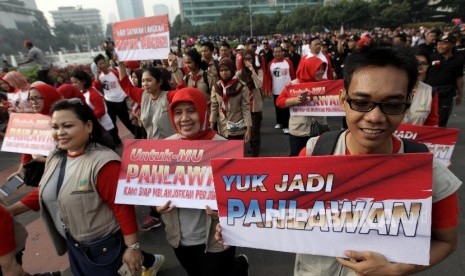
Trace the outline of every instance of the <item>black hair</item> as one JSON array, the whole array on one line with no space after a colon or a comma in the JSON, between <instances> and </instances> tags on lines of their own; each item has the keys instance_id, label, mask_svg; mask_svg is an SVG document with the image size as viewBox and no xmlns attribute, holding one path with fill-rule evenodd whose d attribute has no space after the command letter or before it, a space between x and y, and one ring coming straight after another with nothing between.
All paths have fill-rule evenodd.
<instances>
[{"instance_id":1,"label":"black hair","mask_svg":"<svg viewBox=\"0 0 465 276\"><path fill-rule=\"evenodd\" d=\"M131 77L132 75L132 74L136 74L136 78L138 79L137 87L141 88L142 84L142 76L143 70L141 69L136 69L131 71Z\"/></svg>"},{"instance_id":2,"label":"black hair","mask_svg":"<svg viewBox=\"0 0 465 276\"><path fill-rule=\"evenodd\" d=\"M89 144L93 143L97 143L112 149L115 149L111 138L105 131L95 116L94 113L88 105L79 98L74 98L68 99L61 100L53 104L51 110L51 115L56 111L60 111L67 110L73 112L76 116L81 122L86 123L89 121L92 123L92 131L90 137Z\"/></svg>"},{"instance_id":3,"label":"black hair","mask_svg":"<svg viewBox=\"0 0 465 276\"><path fill-rule=\"evenodd\" d=\"M277 44L273 47L273 51L275 48L280 48L283 52L284 50L282 45L277 45Z\"/></svg>"},{"instance_id":4,"label":"black hair","mask_svg":"<svg viewBox=\"0 0 465 276\"><path fill-rule=\"evenodd\" d=\"M414 48L413 48L415 56L423 56L426 60L429 65L431 62L430 58L430 54L423 48L416 47Z\"/></svg>"},{"instance_id":5,"label":"black hair","mask_svg":"<svg viewBox=\"0 0 465 276\"><path fill-rule=\"evenodd\" d=\"M8 99L8 97L6 93L4 92L0 92L0 100L2 100L7 101Z\"/></svg>"},{"instance_id":6,"label":"black hair","mask_svg":"<svg viewBox=\"0 0 465 276\"><path fill-rule=\"evenodd\" d=\"M405 33L401 32L402 33L397 33L395 37L398 37L402 42L406 43L407 41L407 35Z\"/></svg>"},{"instance_id":7,"label":"black hair","mask_svg":"<svg viewBox=\"0 0 465 276\"><path fill-rule=\"evenodd\" d=\"M90 76L85 71L81 70L78 69L71 74L71 77L75 78L79 80L83 83L83 88L86 89L90 88L92 85L92 80Z\"/></svg>"},{"instance_id":8,"label":"black hair","mask_svg":"<svg viewBox=\"0 0 465 276\"><path fill-rule=\"evenodd\" d=\"M148 72L151 76L157 80L157 82L161 82L161 83L160 89L163 91L170 91L171 89L170 85L169 84L169 78L168 80L166 74L164 74L160 68L156 67L150 67L146 69L142 72Z\"/></svg>"},{"instance_id":9,"label":"black hair","mask_svg":"<svg viewBox=\"0 0 465 276\"><path fill-rule=\"evenodd\" d=\"M227 49L231 49L231 48L230 44L226 41L223 41L220 45L220 47L226 47Z\"/></svg>"},{"instance_id":10,"label":"black hair","mask_svg":"<svg viewBox=\"0 0 465 276\"><path fill-rule=\"evenodd\" d=\"M196 48L190 50L185 54L188 56L189 56L197 67L203 70L205 70L208 68L208 64L207 63L202 61L202 58L200 53L195 49Z\"/></svg>"},{"instance_id":11,"label":"black hair","mask_svg":"<svg viewBox=\"0 0 465 276\"><path fill-rule=\"evenodd\" d=\"M94 59L94 63L97 64L98 62L99 61L103 59L104 61L105 59L105 58L102 54L98 54Z\"/></svg>"},{"instance_id":12,"label":"black hair","mask_svg":"<svg viewBox=\"0 0 465 276\"><path fill-rule=\"evenodd\" d=\"M344 64L344 70L343 74L344 78L344 86L347 92L352 80L353 74L370 66L383 67L388 66L392 66L404 71L407 73L408 79L408 96L411 92L418 78L418 62L412 50L408 48L397 48L371 48L361 51L349 55Z\"/></svg>"},{"instance_id":13,"label":"black hair","mask_svg":"<svg viewBox=\"0 0 465 276\"><path fill-rule=\"evenodd\" d=\"M257 70L261 67L257 67L256 64L255 55L255 51L250 49L248 49L244 51L243 54L242 62L243 68L247 68L248 71L248 69L245 65L245 56L247 55L251 55L253 60L251 63L256 71Z\"/></svg>"},{"instance_id":14,"label":"black hair","mask_svg":"<svg viewBox=\"0 0 465 276\"><path fill-rule=\"evenodd\" d=\"M208 41L201 43L201 46L205 46L205 47L209 48L210 51L213 52L214 48L215 47L213 43L209 41Z\"/></svg>"}]
</instances>

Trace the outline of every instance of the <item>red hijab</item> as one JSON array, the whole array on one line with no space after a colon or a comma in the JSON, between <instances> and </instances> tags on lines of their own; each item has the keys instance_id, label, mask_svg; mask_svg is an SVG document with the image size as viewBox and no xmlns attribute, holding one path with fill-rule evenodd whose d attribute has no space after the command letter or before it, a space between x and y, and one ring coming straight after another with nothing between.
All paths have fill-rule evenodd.
<instances>
[{"instance_id":1,"label":"red hijab","mask_svg":"<svg viewBox=\"0 0 465 276\"><path fill-rule=\"evenodd\" d=\"M57 88L57 92L65 99L78 98L82 100L84 102L86 102L84 97L82 93L79 89L74 86L70 84L65 84L67 83L63 84L59 87Z\"/></svg>"},{"instance_id":2,"label":"red hijab","mask_svg":"<svg viewBox=\"0 0 465 276\"><path fill-rule=\"evenodd\" d=\"M3 80L7 82L10 86L16 89L23 91L28 91L30 87L30 83L28 81L26 77L19 72L15 71L11 71L9 72L3 76Z\"/></svg>"},{"instance_id":3,"label":"red hijab","mask_svg":"<svg viewBox=\"0 0 465 276\"><path fill-rule=\"evenodd\" d=\"M180 139L191 140L211 140L217 133L209 127L209 117L208 106L202 93L197 89L192 87L188 87L179 90L175 93L169 106L169 114L173 125L176 128L174 120L174 109L177 104L181 102L189 102L193 104L195 108L199 115L200 125L200 130L197 134L192 137L183 137Z\"/></svg>"},{"instance_id":4,"label":"red hijab","mask_svg":"<svg viewBox=\"0 0 465 276\"><path fill-rule=\"evenodd\" d=\"M37 82L32 83L30 89L35 89L40 94L43 99L43 107L41 111L38 113L45 115L51 115L50 112L51 108L53 104L63 98L62 97L59 93L58 93L54 87L45 83L40 81L35 81Z\"/></svg>"},{"instance_id":5,"label":"red hijab","mask_svg":"<svg viewBox=\"0 0 465 276\"><path fill-rule=\"evenodd\" d=\"M297 78L299 81L299 83L304 83L322 81L320 80L316 80L315 77L317 71L319 67L323 64L325 64L325 69L326 67L326 63L324 62L319 58L315 56L308 58L301 61L303 63L299 70L297 72Z\"/></svg>"}]
</instances>

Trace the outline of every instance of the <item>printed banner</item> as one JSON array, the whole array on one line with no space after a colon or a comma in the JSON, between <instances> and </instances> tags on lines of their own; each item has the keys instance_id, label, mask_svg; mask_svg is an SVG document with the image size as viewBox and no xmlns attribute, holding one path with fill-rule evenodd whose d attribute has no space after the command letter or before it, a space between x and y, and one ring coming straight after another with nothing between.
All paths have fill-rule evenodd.
<instances>
[{"instance_id":1,"label":"printed banner","mask_svg":"<svg viewBox=\"0 0 465 276\"><path fill-rule=\"evenodd\" d=\"M115 42L115 50L118 55L119 60L123 61L130 60L141 60L166 59L170 50L169 24L168 15L159 16L140 18L112 23L113 31L113 35Z\"/></svg>"},{"instance_id":2,"label":"printed banner","mask_svg":"<svg viewBox=\"0 0 465 276\"><path fill-rule=\"evenodd\" d=\"M115 203L126 204L156 206L161 206L171 199L171 204L177 207L204 209L207 205L212 209L217 210L216 198L210 164L211 158L243 158L243 141L219 140L201 140L197 141L179 140L144 140L126 139L124 143L124 147Z\"/></svg>"},{"instance_id":3,"label":"printed banner","mask_svg":"<svg viewBox=\"0 0 465 276\"><path fill-rule=\"evenodd\" d=\"M11 113L1 150L3 151L30 154L35 154L47 156L51 150L55 148L55 144L52 137L50 117L45 115L28 113Z\"/></svg>"},{"instance_id":4,"label":"printed banner","mask_svg":"<svg viewBox=\"0 0 465 276\"><path fill-rule=\"evenodd\" d=\"M395 134L399 137L412 140L417 142L424 143L429 149L433 155L437 160L442 162L444 165L449 166L451 163L451 157L454 150L455 145L458 139L459 129L451 128L442 128L427 126L422 126L405 124L401 124L398 128Z\"/></svg>"},{"instance_id":5,"label":"printed banner","mask_svg":"<svg viewBox=\"0 0 465 276\"><path fill-rule=\"evenodd\" d=\"M374 251L382 253L389 261L425 265L429 263L431 224L432 154L409 154L403 155L329 156L296 158L222 159L212 159L212 166L223 235L226 244L238 246L317 255L344 257L344 250Z\"/></svg>"},{"instance_id":6,"label":"printed banner","mask_svg":"<svg viewBox=\"0 0 465 276\"><path fill-rule=\"evenodd\" d=\"M291 85L286 87L291 96L296 97L301 95L302 93L307 92L310 99L307 103L300 105L290 107L290 113L294 116L345 116L344 110L342 108L339 101L339 93L342 88L343 90L343 80L329 80L331 81L326 81L306 83Z\"/></svg>"}]
</instances>

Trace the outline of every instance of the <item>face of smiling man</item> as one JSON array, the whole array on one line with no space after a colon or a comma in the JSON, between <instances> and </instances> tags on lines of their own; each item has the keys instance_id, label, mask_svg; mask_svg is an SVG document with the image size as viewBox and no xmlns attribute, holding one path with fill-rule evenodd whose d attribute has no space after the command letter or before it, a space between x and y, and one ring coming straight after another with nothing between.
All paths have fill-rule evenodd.
<instances>
[{"instance_id":1,"label":"face of smiling man","mask_svg":"<svg viewBox=\"0 0 465 276\"><path fill-rule=\"evenodd\" d=\"M398 115L388 115L382 112L379 106L375 106L371 111L365 112L356 111L351 108L347 99L356 100L372 101L379 103L403 103L408 102L408 76L406 72L393 66L377 67L379 66L369 66L354 72L347 92L342 90L340 93L340 101L345 111L349 132L347 139L347 147L351 154L386 153L392 153L392 140L391 135L397 128L403 119L405 112Z\"/></svg>"}]
</instances>

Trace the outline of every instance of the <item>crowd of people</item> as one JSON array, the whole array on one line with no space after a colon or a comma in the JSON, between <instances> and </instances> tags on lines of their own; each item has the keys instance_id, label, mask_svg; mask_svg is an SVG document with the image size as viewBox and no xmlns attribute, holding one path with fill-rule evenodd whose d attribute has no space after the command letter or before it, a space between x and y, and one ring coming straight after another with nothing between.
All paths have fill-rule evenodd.
<instances>
[{"instance_id":1,"label":"crowd of people","mask_svg":"<svg viewBox=\"0 0 465 276\"><path fill-rule=\"evenodd\" d=\"M250 38L233 49L227 40L216 44L205 40L196 45L180 45L163 61L120 61L116 52L108 51L106 57L100 54L93 59L93 76L81 70L70 72L70 80L63 79L55 88L46 80L47 62L35 58L40 67L40 81L31 83L18 71L10 71L1 77L0 127L3 134L10 112L38 113L51 116L52 135L57 147L47 156L23 155L18 170L13 174L25 179L26 185L39 186L20 201L10 206L0 206L0 217L10 226L1 228L0 238L15 236L11 217L30 210L39 211L58 255L68 252L71 270L74 275L114 275L123 269L132 274L142 270L142 275L156 275L164 261L164 256L141 251L134 205L114 204L120 166L120 157L116 151L122 143L117 126L117 117L136 139L203 140L243 140L246 150L252 157L260 157L263 103L268 97L275 104L276 128L289 136L290 156L311 156L316 143L329 131L325 117L289 115L289 107L304 104L309 101L308 93L293 97L287 88L291 85L343 79L344 87L338 96L345 115L334 151L328 154L340 155L373 154L395 154L409 152L403 142L392 134L401 123L441 127L446 127L454 105L460 104L463 96L464 45L463 32L424 30L408 33L396 31L380 37L377 32L324 33L305 36L274 36ZM409 274L426 269L440 262L453 252L457 243L458 210L456 192L462 183L445 166L433 161L433 210L430 266L420 266L389 263L382 253L346 251L347 259L297 254L294 275L368 275ZM170 201L161 206L151 206L149 216L144 219L140 230L148 230L165 223L166 238L181 265L189 275L247 275L249 266L246 255L236 256L236 247L223 246L217 212L208 207L204 210L174 207ZM4 275L20 275L24 273L20 266L24 242L13 243L0 243L0 264ZM23 63L32 61L39 51L30 41L25 41L30 57ZM37 167L41 170L36 184L28 177ZM315 122L323 127L321 133L312 133L311 128ZM36 163L33 169L26 169L31 162Z\"/></svg>"}]
</instances>

